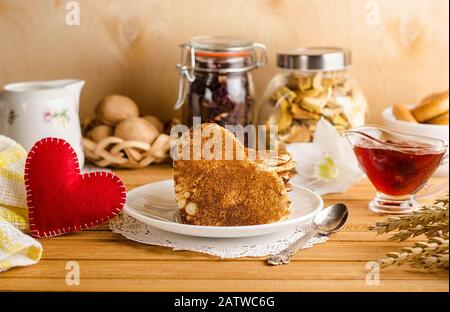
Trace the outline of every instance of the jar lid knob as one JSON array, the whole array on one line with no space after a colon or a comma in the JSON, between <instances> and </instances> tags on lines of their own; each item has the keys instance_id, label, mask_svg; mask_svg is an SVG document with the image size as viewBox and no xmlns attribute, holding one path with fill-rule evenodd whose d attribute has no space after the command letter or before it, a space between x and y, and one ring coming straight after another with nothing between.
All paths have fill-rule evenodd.
<instances>
[{"instance_id":1,"label":"jar lid knob","mask_svg":"<svg viewBox=\"0 0 450 312\"><path fill-rule=\"evenodd\" d=\"M318 71L316 70L331 71L344 70L351 66L351 52L352 51L336 47L310 47L306 48L296 48L277 54L277 65L279 68L290 69L305 71Z\"/></svg>"}]
</instances>

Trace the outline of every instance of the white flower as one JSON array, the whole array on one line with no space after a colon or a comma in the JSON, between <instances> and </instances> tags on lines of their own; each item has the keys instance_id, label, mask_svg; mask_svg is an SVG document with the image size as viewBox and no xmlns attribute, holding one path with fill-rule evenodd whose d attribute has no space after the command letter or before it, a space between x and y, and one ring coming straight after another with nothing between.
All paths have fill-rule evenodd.
<instances>
[{"instance_id":1,"label":"white flower","mask_svg":"<svg viewBox=\"0 0 450 312\"><path fill-rule=\"evenodd\" d=\"M329 122L322 118L317 125L313 143L294 143L287 146L288 151L292 153L294 159L297 163L296 169L297 173L291 180L291 184L297 184L311 188L321 195L332 193L341 193L347 191L351 186L360 181L363 175L359 167L351 145L345 138L341 136Z\"/></svg>"}]
</instances>

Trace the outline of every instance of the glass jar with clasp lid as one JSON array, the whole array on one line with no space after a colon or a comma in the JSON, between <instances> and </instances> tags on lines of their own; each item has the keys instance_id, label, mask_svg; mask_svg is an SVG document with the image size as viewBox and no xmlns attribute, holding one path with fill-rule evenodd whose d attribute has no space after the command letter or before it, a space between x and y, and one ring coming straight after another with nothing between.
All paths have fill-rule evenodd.
<instances>
[{"instance_id":1,"label":"glass jar with clasp lid","mask_svg":"<svg viewBox=\"0 0 450 312\"><path fill-rule=\"evenodd\" d=\"M181 62L177 65L180 75L178 98L174 110L182 110L182 120L185 125L192 126L194 117L200 117L202 122L213 122L222 126L229 125L247 125L252 123L253 119L252 112L255 103L252 71L266 65L267 61L266 49L264 45L240 38L226 37L203 36L190 39L188 43L181 45Z\"/></svg>"},{"instance_id":2,"label":"glass jar with clasp lid","mask_svg":"<svg viewBox=\"0 0 450 312\"><path fill-rule=\"evenodd\" d=\"M286 143L303 142L309 142L313 140L317 123L322 117L327 120L342 134L348 129L364 125L367 113L367 102L359 85L351 76L349 71L351 64L351 51L333 47L316 47L312 48L297 48L277 54L277 65L279 70L267 87L262 100L256 108L254 113L258 124L276 125L278 129L278 136L281 141Z\"/></svg>"}]
</instances>

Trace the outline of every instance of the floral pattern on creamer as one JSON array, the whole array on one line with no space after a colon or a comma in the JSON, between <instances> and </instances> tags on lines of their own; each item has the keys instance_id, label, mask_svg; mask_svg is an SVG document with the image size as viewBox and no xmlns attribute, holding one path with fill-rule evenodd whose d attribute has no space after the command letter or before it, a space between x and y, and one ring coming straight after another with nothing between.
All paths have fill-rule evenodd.
<instances>
[{"instance_id":1,"label":"floral pattern on creamer","mask_svg":"<svg viewBox=\"0 0 450 312\"><path fill-rule=\"evenodd\" d=\"M11 127L13 125L18 116L16 112L12 109L10 109L8 115L8 123Z\"/></svg>"},{"instance_id":2,"label":"floral pattern on creamer","mask_svg":"<svg viewBox=\"0 0 450 312\"><path fill-rule=\"evenodd\" d=\"M46 110L43 115L45 123L57 124L63 128L66 128L70 120L68 109L63 109L58 111Z\"/></svg>"}]
</instances>

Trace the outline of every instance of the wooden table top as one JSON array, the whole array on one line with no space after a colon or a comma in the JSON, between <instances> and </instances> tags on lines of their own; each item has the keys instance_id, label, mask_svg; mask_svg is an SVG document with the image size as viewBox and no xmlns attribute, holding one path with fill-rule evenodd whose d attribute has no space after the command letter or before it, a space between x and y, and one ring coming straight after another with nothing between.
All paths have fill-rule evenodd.
<instances>
[{"instance_id":1,"label":"wooden table top","mask_svg":"<svg viewBox=\"0 0 450 312\"><path fill-rule=\"evenodd\" d=\"M244 258L236 260L224 260L201 254L141 244L130 241L118 234L113 234L106 225L89 230L56 238L40 240L44 248L43 258L38 264L28 267L16 268L0 274L0 291L203 291L444 291L449 292L448 273L427 274L413 269L407 266L388 268L380 271L380 284L371 286L366 283L367 270L366 263L383 257L388 252L395 251L409 243L388 242L386 236L378 237L373 233L366 230L367 226L382 218L368 211L368 202L374 195L374 189L365 181L344 194L324 196L326 205L344 201L350 208L349 222L343 231L335 235L327 242L299 252L295 256L289 265L273 267L266 264L263 258ZM132 171L120 170L116 171L130 189L146 183L171 178L171 168L166 165L160 165L141 170ZM66 286L66 265L70 261L78 261L80 268L80 286Z\"/></svg>"}]
</instances>

